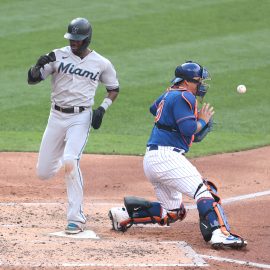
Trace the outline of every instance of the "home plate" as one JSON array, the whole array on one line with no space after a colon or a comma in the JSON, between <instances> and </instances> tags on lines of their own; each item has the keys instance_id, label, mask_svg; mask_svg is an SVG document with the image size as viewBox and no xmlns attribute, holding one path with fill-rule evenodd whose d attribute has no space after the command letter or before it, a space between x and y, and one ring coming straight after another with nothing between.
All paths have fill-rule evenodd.
<instances>
[{"instance_id":1,"label":"home plate","mask_svg":"<svg viewBox=\"0 0 270 270\"><path fill-rule=\"evenodd\" d=\"M88 230L86 230L77 234L67 234L63 231L51 233L48 234L51 236L55 236L71 238L82 239L99 239L101 238L97 236L94 231Z\"/></svg>"}]
</instances>

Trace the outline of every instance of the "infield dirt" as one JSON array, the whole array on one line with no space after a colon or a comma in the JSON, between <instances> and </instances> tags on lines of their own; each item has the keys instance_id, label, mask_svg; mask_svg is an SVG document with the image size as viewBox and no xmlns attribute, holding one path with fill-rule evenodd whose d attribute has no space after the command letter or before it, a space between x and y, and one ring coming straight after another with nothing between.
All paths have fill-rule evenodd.
<instances>
[{"instance_id":1,"label":"infield dirt","mask_svg":"<svg viewBox=\"0 0 270 270\"><path fill-rule=\"evenodd\" d=\"M270 246L270 195L261 196L233 202L224 206L233 231L247 239L248 245L246 249L240 251L230 250L213 250L203 241L199 231L197 210L189 209L187 217L183 222L177 222L168 227L132 227L125 233L118 233L110 230L110 221L106 215L110 207L123 204L123 197L130 195L139 196L151 200L155 200L155 195L151 185L144 176L142 164L143 157L139 156L94 155L84 154L81 163L81 169L84 177L85 187L85 212L88 219L87 228L94 231L102 240L78 240L63 238L49 237L47 233L63 230L66 224L65 216L66 212L66 193L63 170L54 179L47 181L38 180L35 174L35 169L37 158L37 153L15 153L1 152L0 157L1 170L0 181L1 210L0 217L0 269L25 269L36 268L28 262L36 262L36 267L49 269L48 260L59 262L68 261L80 263L90 258L94 261L103 261L103 266L93 266L86 269L94 269L117 268L116 264L121 262L125 269L136 269L126 265L141 262L157 262L162 257L177 261L178 251L170 247L159 246L162 241L175 241L186 242L198 254L227 258L267 265L270 269L270 258L269 254ZM265 147L254 150L195 158L190 160L198 169L204 177L216 183L219 189L219 193L222 199L266 191L270 191L270 147ZM255 266L241 265L234 263L219 262L214 260L204 259L209 265L202 269L262 269ZM167 267L152 267L152 269L180 269L180 267ZM188 205L195 204L191 199L184 197L184 202ZM186 269L198 269L198 267L186 267ZM66 268L55 264L58 269Z\"/></svg>"}]
</instances>

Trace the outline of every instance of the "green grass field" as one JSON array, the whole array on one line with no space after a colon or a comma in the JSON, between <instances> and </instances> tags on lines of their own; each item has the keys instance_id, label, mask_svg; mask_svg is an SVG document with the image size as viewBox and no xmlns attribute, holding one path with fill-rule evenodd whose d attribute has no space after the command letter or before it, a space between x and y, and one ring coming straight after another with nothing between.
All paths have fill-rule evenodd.
<instances>
[{"instance_id":1,"label":"green grass field","mask_svg":"<svg viewBox=\"0 0 270 270\"><path fill-rule=\"evenodd\" d=\"M101 128L91 132L86 149L87 153L143 154L148 137L152 127L153 119L148 110L152 101L162 93L170 83L175 67L187 60L197 61L208 68L212 77L211 87L205 99L215 107L215 129L201 144L194 145L189 156L195 156L253 148L270 144L269 103L270 99L269 82L270 55L269 51L270 37L269 0L169 0L108 0L92 1L80 0L74 1L0 0L0 39L1 62L0 71L0 151L37 151L46 125L50 106L50 79L35 86L28 86L26 81L28 68L34 64L39 56L56 48L66 46L67 42L63 36L71 19L78 17L87 17L93 26L93 36L91 47L111 60L117 70L122 89L117 101L106 114ZM101 86L97 92L95 108L99 105L105 94L105 89ZM241 95L235 92L238 84L245 84L248 90L246 94Z\"/></svg>"}]
</instances>

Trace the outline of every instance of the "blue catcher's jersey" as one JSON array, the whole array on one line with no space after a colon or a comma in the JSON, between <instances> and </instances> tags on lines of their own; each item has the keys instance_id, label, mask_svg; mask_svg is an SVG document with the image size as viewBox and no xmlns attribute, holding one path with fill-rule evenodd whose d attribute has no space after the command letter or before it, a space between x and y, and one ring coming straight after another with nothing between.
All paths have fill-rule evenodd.
<instances>
[{"instance_id":1,"label":"blue catcher's jersey","mask_svg":"<svg viewBox=\"0 0 270 270\"><path fill-rule=\"evenodd\" d=\"M155 116L155 124L153 128L149 139L147 145L151 145L170 146L179 148L185 150L185 152L188 152L193 139L193 136L197 128L197 104L196 97L191 93L187 91L181 91L178 89L170 89L162 95L152 104L150 108L150 112Z\"/></svg>"}]
</instances>

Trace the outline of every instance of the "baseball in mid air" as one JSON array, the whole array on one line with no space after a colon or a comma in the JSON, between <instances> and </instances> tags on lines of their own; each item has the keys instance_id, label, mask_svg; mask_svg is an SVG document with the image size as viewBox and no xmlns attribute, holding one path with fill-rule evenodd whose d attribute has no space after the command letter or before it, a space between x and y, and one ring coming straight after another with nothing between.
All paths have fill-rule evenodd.
<instances>
[{"instance_id":1,"label":"baseball in mid air","mask_svg":"<svg viewBox=\"0 0 270 270\"><path fill-rule=\"evenodd\" d=\"M246 91L247 90L245 85L238 85L237 88L237 92L241 94L245 93Z\"/></svg>"}]
</instances>

